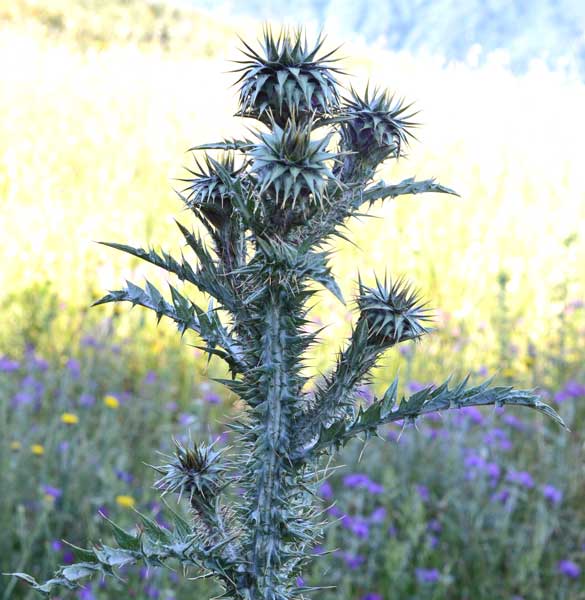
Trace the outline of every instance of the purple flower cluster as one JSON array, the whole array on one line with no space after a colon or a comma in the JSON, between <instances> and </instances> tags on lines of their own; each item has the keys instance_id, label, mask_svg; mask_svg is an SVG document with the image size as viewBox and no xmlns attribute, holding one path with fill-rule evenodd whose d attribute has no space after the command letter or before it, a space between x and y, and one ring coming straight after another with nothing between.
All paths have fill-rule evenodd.
<instances>
[{"instance_id":1,"label":"purple flower cluster","mask_svg":"<svg viewBox=\"0 0 585 600\"><path fill-rule=\"evenodd\" d=\"M12 372L18 370L20 367L20 363L16 361L11 359L7 356L3 355L4 356L0 356L0 372Z\"/></svg>"},{"instance_id":2,"label":"purple flower cluster","mask_svg":"<svg viewBox=\"0 0 585 600\"><path fill-rule=\"evenodd\" d=\"M56 500L59 499L62 495L62 490L53 486L47 485L42 485L41 488L44 495L54 499Z\"/></svg>"},{"instance_id":3,"label":"purple flower cluster","mask_svg":"<svg viewBox=\"0 0 585 600\"><path fill-rule=\"evenodd\" d=\"M466 475L468 479L474 479L480 474L486 474L490 479L492 485L495 485L500 477L501 469L497 463L487 460L478 453L472 450L468 450L465 455L464 464L467 470Z\"/></svg>"},{"instance_id":4,"label":"purple flower cluster","mask_svg":"<svg viewBox=\"0 0 585 600\"><path fill-rule=\"evenodd\" d=\"M339 552L335 553L342 557L347 567L353 570L355 570L362 566L365 563L366 559L363 555L350 553L351 552L342 552L338 551Z\"/></svg>"},{"instance_id":5,"label":"purple flower cluster","mask_svg":"<svg viewBox=\"0 0 585 600\"><path fill-rule=\"evenodd\" d=\"M40 408L45 390L44 382L29 374L24 377L21 382L17 393L13 396L11 404L13 408L24 406L33 406L35 410L41 409Z\"/></svg>"},{"instance_id":6,"label":"purple flower cluster","mask_svg":"<svg viewBox=\"0 0 585 600\"><path fill-rule=\"evenodd\" d=\"M570 578L575 579L579 577L581 573L581 569L578 564L571 560L566 559L558 562L557 567L557 571L561 574L565 576Z\"/></svg>"},{"instance_id":7,"label":"purple flower cluster","mask_svg":"<svg viewBox=\"0 0 585 600\"><path fill-rule=\"evenodd\" d=\"M415 569L415 574L418 582L423 584L434 583L438 582L440 579L440 572L435 568L430 569L420 568Z\"/></svg>"},{"instance_id":8,"label":"purple flower cluster","mask_svg":"<svg viewBox=\"0 0 585 600\"><path fill-rule=\"evenodd\" d=\"M73 379L79 379L81 372L81 364L77 359L73 358L69 358L66 362L65 366L67 370L70 374Z\"/></svg>"},{"instance_id":9,"label":"purple flower cluster","mask_svg":"<svg viewBox=\"0 0 585 600\"><path fill-rule=\"evenodd\" d=\"M527 424L515 415L507 414L502 417L502 421L513 429L515 429L519 431L523 431L528 429Z\"/></svg>"},{"instance_id":10,"label":"purple flower cluster","mask_svg":"<svg viewBox=\"0 0 585 600\"><path fill-rule=\"evenodd\" d=\"M474 425L483 425L485 421L485 417L479 408L474 406L460 408L455 414L455 421L460 424L465 423L470 423Z\"/></svg>"},{"instance_id":11,"label":"purple flower cluster","mask_svg":"<svg viewBox=\"0 0 585 600\"><path fill-rule=\"evenodd\" d=\"M534 480L531 474L527 471L523 471L509 470L506 476L507 481L518 484L519 486L524 487L529 489L535 486Z\"/></svg>"},{"instance_id":12,"label":"purple flower cluster","mask_svg":"<svg viewBox=\"0 0 585 600\"><path fill-rule=\"evenodd\" d=\"M554 505L558 505L562 502L563 496L563 492L557 488L550 484L547 484L542 487L542 491L544 498Z\"/></svg>"},{"instance_id":13,"label":"purple flower cluster","mask_svg":"<svg viewBox=\"0 0 585 600\"><path fill-rule=\"evenodd\" d=\"M347 474L343 479L343 485L347 488L351 489L356 488L366 489L371 494L376 495L385 493L384 487L380 484L371 480L366 474L358 473Z\"/></svg>"},{"instance_id":14,"label":"purple flower cluster","mask_svg":"<svg viewBox=\"0 0 585 600\"><path fill-rule=\"evenodd\" d=\"M498 427L494 427L485 434L483 438L485 444L491 447L495 447L503 451L507 451L511 450L513 446L512 442L509 437L508 433L504 430Z\"/></svg>"},{"instance_id":15,"label":"purple flower cluster","mask_svg":"<svg viewBox=\"0 0 585 600\"><path fill-rule=\"evenodd\" d=\"M557 403L561 403L570 400L574 400L585 397L585 384L579 382L575 380L570 380L565 383L565 385L555 394L554 399Z\"/></svg>"}]
</instances>

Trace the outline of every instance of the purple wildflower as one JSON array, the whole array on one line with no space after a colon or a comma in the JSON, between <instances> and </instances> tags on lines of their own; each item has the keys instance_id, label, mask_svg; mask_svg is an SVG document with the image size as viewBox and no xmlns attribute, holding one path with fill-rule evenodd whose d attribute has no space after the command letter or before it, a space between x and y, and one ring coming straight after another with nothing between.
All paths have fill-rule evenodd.
<instances>
[{"instance_id":1,"label":"purple wildflower","mask_svg":"<svg viewBox=\"0 0 585 600\"><path fill-rule=\"evenodd\" d=\"M362 385L357 389L357 395L363 399L366 404L370 404L374 399L374 395L370 386Z\"/></svg>"},{"instance_id":2,"label":"purple wildflower","mask_svg":"<svg viewBox=\"0 0 585 600\"><path fill-rule=\"evenodd\" d=\"M83 587L79 592L77 597L81 600L96 600L96 597L90 587Z\"/></svg>"},{"instance_id":3,"label":"purple wildflower","mask_svg":"<svg viewBox=\"0 0 585 600\"><path fill-rule=\"evenodd\" d=\"M158 588L157 589L154 585L148 584L150 585L145 586L144 591L147 597L152 599L155 600L159 598L160 596L160 592Z\"/></svg>"},{"instance_id":4,"label":"purple wildflower","mask_svg":"<svg viewBox=\"0 0 585 600\"><path fill-rule=\"evenodd\" d=\"M554 505L558 505L562 502L563 496L563 492L557 488L549 484L547 484L542 487L542 492L545 499L549 501Z\"/></svg>"},{"instance_id":5,"label":"purple wildflower","mask_svg":"<svg viewBox=\"0 0 585 600\"><path fill-rule=\"evenodd\" d=\"M379 506L370 514L369 519L369 523L382 523L386 519L387 513L386 508L382 506Z\"/></svg>"},{"instance_id":6,"label":"purple wildflower","mask_svg":"<svg viewBox=\"0 0 585 600\"><path fill-rule=\"evenodd\" d=\"M79 361L73 358L67 359L66 366L71 375L75 379L79 379L81 372L81 365Z\"/></svg>"},{"instance_id":7,"label":"purple wildflower","mask_svg":"<svg viewBox=\"0 0 585 600\"><path fill-rule=\"evenodd\" d=\"M360 567L365 561L365 557L361 555L355 555L348 552L344 552L342 556L345 563L350 569L354 570Z\"/></svg>"},{"instance_id":8,"label":"purple wildflower","mask_svg":"<svg viewBox=\"0 0 585 600\"><path fill-rule=\"evenodd\" d=\"M557 571L561 574L573 579L578 578L581 572L581 568L574 561L565 559L558 562L557 567Z\"/></svg>"},{"instance_id":9,"label":"purple wildflower","mask_svg":"<svg viewBox=\"0 0 585 600\"><path fill-rule=\"evenodd\" d=\"M569 380L565 386L565 390L570 394L572 398L577 399L582 398L580 397L585 397L585 385L580 383L575 380Z\"/></svg>"},{"instance_id":10,"label":"purple wildflower","mask_svg":"<svg viewBox=\"0 0 585 600\"><path fill-rule=\"evenodd\" d=\"M439 571L435 568L431 569L417 568L415 571L416 577L419 583L435 583L439 581L440 575Z\"/></svg>"},{"instance_id":11,"label":"purple wildflower","mask_svg":"<svg viewBox=\"0 0 585 600\"><path fill-rule=\"evenodd\" d=\"M483 457L477 453L473 451L467 451L464 461L464 466L469 469L484 469L487 463Z\"/></svg>"},{"instance_id":12,"label":"purple wildflower","mask_svg":"<svg viewBox=\"0 0 585 600\"><path fill-rule=\"evenodd\" d=\"M157 381L157 376L155 372L153 371L148 371L144 379L144 383L149 384L153 384Z\"/></svg>"},{"instance_id":13,"label":"purple wildflower","mask_svg":"<svg viewBox=\"0 0 585 600\"><path fill-rule=\"evenodd\" d=\"M86 407L90 407L94 405L95 403L95 397L90 394L86 393L82 393L79 398L78 402L80 406Z\"/></svg>"},{"instance_id":14,"label":"purple wildflower","mask_svg":"<svg viewBox=\"0 0 585 600\"><path fill-rule=\"evenodd\" d=\"M400 437L400 431L397 430L393 428L392 428L387 431L387 432L386 436L388 440L394 442L398 442Z\"/></svg>"},{"instance_id":15,"label":"purple wildflower","mask_svg":"<svg viewBox=\"0 0 585 600\"><path fill-rule=\"evenodd\" d=\"M484 443L489 446L497 445L501 450L506 451L512 449L512 443L506 431L500 428L494 427L484 435Z\"/></svg>"},{"instance_id":16,"label":"purple wildflower","mask_svg":"<svg viewBox=\"0 0 585 600\"><path fill-rule=\"evenodd\" d=\"M564 389L561 390L555 393L554 398L555 402L559 403L559 404L571 399L572 399L571 395Z\"/></svg>"},{"instance_id":17,"label":"purple wildflower","mask_svg":"<svg viewBox=\"0 0 585 600\"><path fill-rule=\"evenodd\" d=\"M503 422L512 428L521 431L528 429L526 423L516 416L511 414L507 414L502 418Z\"/></svg>"},{"instance_id":18,"label":"purple wildflower","mask_svg":"<svg viewBox=\"0 0 585 600\"><path fill-rule=\"evenodd\" d=\"M564 387L555 394L554 398L557 403L561 403L570 400L578 399L585 396L585 385L574 380L570 380L565 383Z\"/></svg>"},{"instance_id":19,"label":"purple wildflower","mask_svg":"<svg viewBox=\"0 0 585 600\"><path fill-rule=\"evenodd\" d=\"M438 533L442 531L442 526L439 520L435 519L432 519L428 524L427 526L428 530L433 532Z\"/></svg>"},{"instance_id":20,"label":"purple wildflower","mask_svg":"<svg viewBox=\"0 0 585 600\"><path fill-rule=\"evenodd\" d=\"M94 336L88 335L82 338L80 342L81 346L86 347L91 347L96 348L100 346L101 345L99 341Z\"/></svg>"},{"instance_id":21,"label":"purple wildflower","mask_svg":"<svg viewBox=\"0 0 585 600\"><path fill-rule=\"evenodd\" d=\"M221 397L216 393L212 391L209 391L205 393L203 397L205 401L209 404L213 405L217 405L221 403Z\"/></svg>"},{"instance_id":22,"label":"purple wildflower","mask_svg":"<svg viewBox=\"0 0 585 600\"><path fill-rule=\"evenodd\" d=\"M333 489L330 482L326 481L320 486L319 491L319 495L324 499L331 499L333 496Z\"/></svg>"},{"instance_id":23,"label":"purple wildflower","mask_svg":"<svg viewBox=\"0 0 585 600\"><path fill-rule=\"evenodd\" d=\"M63 548L63 543L59 540L56 539L51 542L51 549L56 552L60 552Z\"/></svg>"},{"instance_id":24,"label":"purple wildflower","mask_svg":"<svg viewBox=\"0 0 585 600\"><path fill-rule=\"evenodd\" d=\"M134 476L130 473L126 471L120 469L116 469L115 472L117 478L125 483L130 484L134 480Z\"/></svg>"},{"instance_id":25,"label":"purple wildflower","mask_svg":"<svg viewBox=\"0 0 585 600\"><path fill-rule=\"evenodd\" d=\"M369 493L376 495L385 493L384 492L384 487L380 484L376 482L370 481L366 484L366 489L367 489Z\"/></svg>"},{"instance_id":26,"label":"purple wildflower","mask_svg":"<svg viewBox=\"0 0 585 600\"><path fill-rule=\"evenodd\" d=\"M416 485L415 488L419 496L423 502L428 502L430 499L430 494L429 489L427 486L423 485Z\"/></svg>"},{"instance_id":27,"label":"purple wildflower","mask_svg":"<svg viewBox=\"0 0 585 600\"><path fill-rule=\"evenodd\" d=\"M493 494L491 498L493 500L491 501L499 502L503 504L507 503L511 496L510 490L506 488L502 488L504 489L499 490Z\"/></svg>"},{"instance_id":28,"label":"purple wildflower","mask_svg":"<svg viewBox=\"0 0 585 600\"><path fill-rule=\"evenodd\" d=\"M368 593L363 596L362 596L360 600L383 600L383 599L382 595L375 593Z\"/></svg>"},{"instance_id":29,"label":"purple wildflower","mask_svg":"<svg viewBox=\"0 0 585 600\"><path fill-rule=\"evenodd\" d=\"M364 520L360 518L356 517L352 518L350 517L349 525L348 529L357 537L361 539L367 539L369 536L369 527L368 523Z\"/></svg>"},{"instance_id":30,"label":"purple wildflower","mask_svg":"<svg viewBox=\"0 0 585 600\"><path fill-rule=\"evenodd\" d=\"M365 486L370 483L370 479L366 474L358 473L352 473L347 475L343 479L343 485L348 488L352 488L361 487Z\"/></svg>"},{"instance_id":31,"label":"purple wildflower","mask_svg":"<svg viewBox=\"0 0 585 600\"><path fill-rule=\"evenodd\" d=\"M459 410L457 414L459 415L463 415L466 419L474 424L480 425L484 423L484 416L478 408L473 406L464 407Z\"/></svg>"},{"instance_id":32,"label":"purple wildflower","mask_svg":"<svg viewBox=\"0 0 585 600\"><path fill-rule=\"evenodd\" d=\"M490 463L486 463L485 470L486 474L493 480L492 483L495 483L495 480L499 479L501 472L501 468L497 463L493 462L488 462Z\"/></svg>"},{"instance_id":33,"label":"purple wildflower","mask_svg":"<svg viewBox=\"0 0 585 600\"><path fill-rule=\"evenodd\" d=\"M516 483L523 487L529 488L533 488L535 484L533 479L530 473L526 471L518 471L512 470L508 472L506 479L511 482Z\"/></svg>"},{"instance_id":34,"label":"purple wildflower","mask_svg":"<svg viewBox=\"0 0 585 600\"><path fill-rule=\"evenodd\" d=\"M0 356L0 372L12 372L18 370L20 366L19 362L11 359L7 356Z\"/></svg>"},{"instance_id":35,"label":"purple wildflower","mask_svg":"<svg viewBox=\"0 0 585 600\"><path fill-rule=\"evenodd\" d=\"M413 379L412 381L408 382L406 388L407 386L407 390L411 393L415 393L422 390L423 389L424 389L429 386Z\"/></svg>"},{"instance_id":36,"label":"purple wildflower","mask_svg":"<svg viewBox=\"0 0 585 600\"><path fill-rule=\"evenodd\" d=\"M334 506L330 506L327 510L328 514L335 518L343 518L345 515L342 510L338 508L340 507Z\"/></svg>"},{"instance_id":37,"label":"purple wildflower","mask_svg":"<svg viewBox=\"0 0 585 600\"><path fill-rule=\"evenodd\" d=\"M178 421L181 426L189 426L193 424L196 420L194 416L186 413L180 413L178 416Z\"/></svg>"},{"instance_id":38,"label":"purple wildflower","mask_svg":"<svg viewBox=\"0 0 585 600\"><path fill-rule=\"evenodd\" d=\"M47 485L42 485L41 488L45 496L48 496L54 499L59 499L62 495L62 490L53 486Z\"/></svg>"},{"instance_id":39,"label":"purple wildflower","mask_svg":"<svg viewBox=\"0 0 585 600\"><path fill-rule=\"evenodd\" d=\"M305 582L303 578L299 576L299 577L296 578L296 585L299 587L303 587L305 584Z\"/></svg>"}]
</instances>

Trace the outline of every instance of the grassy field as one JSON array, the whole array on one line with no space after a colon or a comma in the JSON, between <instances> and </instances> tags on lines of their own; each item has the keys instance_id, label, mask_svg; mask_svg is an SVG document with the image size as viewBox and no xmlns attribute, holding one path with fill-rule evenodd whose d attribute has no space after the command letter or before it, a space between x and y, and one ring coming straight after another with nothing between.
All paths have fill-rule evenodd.
<instances>
[{"instance_id":1,"label":"grassy field","mask_svg":"<svg viewBox=\"0 0 585 600\"><path fill-rule=\"evenodd\" d=\"M324 545L335 552L309 576L312 583L335 582L346 599L583 598L583 576L574 570L584 566L583 457L585 322L585 206L580 141L585 135L585 86L538 67L517 79L496 61L479 70L464 64L446 66L432 57L414 57L346 43L342 50L353 86L363 87L367 78L417 103L421 125L407 158L379 173L386 180L435 177L462 197L409 197L371 209L371 217L351 225L352 244L339 242L334 266L347 298L354 292L357 266L366 280L375 272L409 276L437 311L437 334L422 344L390 355L378 381L383 387L399 368L406 387L439 380L450 373L496 371L500 380L540 386L571 424L572 434L562 434L531 414L517 423L510 415L476 414L425 424L422 433L388 431L391 446L373 445L373 459L362 465L352 447L343 461L360 476L346 482L341 474L323 494L327 501L335 494L340 524L332 528ZM4 316L0 336L0 457L1 519L4 535L0 571L26 569L42 575L62 557L61 536L78 543L107 534L95 512L102 506L129 525L126 503L159 515L147 467L156 449L168 447L170 434L221 432L220 417L233 399L218 407L206 377L214 372L163 323L158 330L144 313L86 307L107 289L116 289L123 279L159 281L156 272L92 242L101 239L180 250L172 217L191 222L172 190L193 158L184 150L196 144L239 135L255 124L238 122L230 59L238 59L236 32L251 41L259 30L256 24L221 23L208 16L109 0L96 12L93 2L53 2L50 10L31 0L0 9L0 62L7 66L0 81L0 264L0 307ZM351 326L351 313L324 294L315 312L315 325L330 323L314 366L325 370ZM167 576L129 573L136 597L187 598L193 594ZM0 599L24 597L25 590L1 580ZM97 587L80 597L121 598L114 589ZM120 404L118 411L102 401L112 394ZM97 472L87 466L96 455L101 456ZM65 424L62 414L74 414L79 422Z\"/></svg>"}]
</instances>

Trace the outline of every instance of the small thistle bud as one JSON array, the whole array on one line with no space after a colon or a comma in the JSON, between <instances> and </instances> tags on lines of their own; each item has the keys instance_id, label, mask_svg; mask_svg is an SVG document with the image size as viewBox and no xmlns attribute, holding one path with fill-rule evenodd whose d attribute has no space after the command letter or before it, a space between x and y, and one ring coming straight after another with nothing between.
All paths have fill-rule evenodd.
<instances>
[{"instance_id":1,"label":"small thistle bud","mask_svg":"<svg viewBox=\"0 0 585 600\"><path fill-rule=\"evenodd\" d=\"M345 119L341 127L342 144L344 149L356 152L363 157L371 156L376 163L391 156L398 158L401 152L401 148L408 143L409 136L414 137L408 128L418 125L409 119L417 113L404 114L412 105L406 105L400 100L394 102L394 96L376 89L371 94L367 86L364 97L361 97L351 88L351 97L345 99L344 115Z\"/></svg>"},{"instance_id":2,"label":"small thistle bud","mask_svg":"<svg viewBox=\"0 0 585 600\"><path fill-rule=\"evenodd\" d=\"M283 29L277 37L269 30L265 30L263 42L263 54L257 52L244 42L244 53L249 60L239 61L243 66L236 71L244 71L238 82L240 84L240 116L254 117L268 125L272 118L282 128L294 112L299 116L315 114L326 114L339 105L339 98L337 88L338 84L333 74L341 72L332 66L334 51L318 56L324 42L320 36L311 48L301 30L291 33Z\"/></svg>"},{"instance_id":3,"label":"small thistle bud","mask_svg":"<svg viewBox=\"0 0 585 600\"><path fill-rule=\"evenodd\" d=\"M276 205L283 207L288 203L290 208L294 208L299 198L306 198L321 205L325 196L327 183L336 180L330 168L330 163L339 155L326 151L331 135L318 140L311 140L312 121L301 125L291 118L284 129L273 122L271 133L256 133L260 141L250 153L253 160L252 171L257 177L261 193L268 191L274 198Z\"/></svg>"},{"instance_id":4,"label":"small thistle bud","mask_svg":"<svg viewBox=\"0 0 585 600\"><path fill-rule=\"evenodd\" d=\"M416 292L406 283L401 279L389 285L376 279L376 287L370 288L359 282L359 294L357 301L361 314L360 318L367 320L370 337L369 341L384 346L391 346L406 340L417 339L430 331L423 324L430 320L430 312L420 300Z\"/></svg>"},{"instance_id":5,"label":"small thistle bud","mask_svg":"<svg viewBox=\"0 0 585 600\"><path fill-rule=\"evenodd\" d=\"M234 180L242 173L242 168L235 168L233 153L227 153L218 161L206 155L203 166L196 158L197 171L187 169L194 177L179 180L189 184L181 193L182 198L187 206L194 211L196 215L202 217L216 228L220 229L229 223L232 213L232 206L226 185L219 172L221 170Z\"/></svg>"},{"instance_id":6,"label":"small thistle bud","mask_svg":"<svg viewBox=\"0 0 585 600\"><path fill-rule=\"evenodd\" d=\"M175 439L174 442L176 447L175 456L167 456L168 463L154 468L163 476L154 484L156 488L163 491L163 495L170 492L177 493L180 498L184 495L188 497L191 503L195 497L208 500L214 498L225 485L224 475L228 466L223 459L224 450L215 451L212 445L202 443L198 445L193 444L192 448L188 448Z\"/></svg>"}]
</instances>

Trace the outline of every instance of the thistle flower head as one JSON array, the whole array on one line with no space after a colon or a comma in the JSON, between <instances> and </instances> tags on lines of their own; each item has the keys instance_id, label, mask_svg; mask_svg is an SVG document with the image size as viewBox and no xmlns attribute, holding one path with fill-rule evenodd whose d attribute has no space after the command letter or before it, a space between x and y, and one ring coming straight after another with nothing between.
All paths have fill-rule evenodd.
<instances>
[{"instance_id":1,"label":"thistle flower head","mask_svg":"<svg viewBox=\"0 0 585 600\"><path fill-rule=\"evenodd\" d=\"M232 206L226 184L224 180L226 175L234 180L243 172L243 167L235 168L233 153L228 152L217 161L206 154L203 164L195 157L196 170L187 169L193 177L180 180L189 184L182 192L182 197L186 205L198 215L203 217L215 227L220 228L229 221L232 213Z\"/></svg>"},{"instance_id":2,"label":"thistle flower head","mask_svg":"<svg viewBox=\"0 0 585 600\"><path fill-rule=\"evenodd\" d=\"M390 346L406 340L416 339L429 332L424 323L429 321L431 317L430 311L420 301L418 294L402 279L388 283L376 279L375 287L367 287L359 280L359 294L357 298L357 303L362 316L367 322L370 335L370 340L378 344Z\"/></svg>"},{"instance_id":3,"label":"thistle flower head","mask_svg":"<svg viewBox=\"0 0 585 600\"><path fill-rule=\"evenodd\" d=\"M176 448L174 456L168 456L168 463L153 468L162 475L154 484L157 489L163 490L163 494L170 492L178 493L180 497L184 494L191 500L195 496L201 498L210 499L217 495L225 484L224 476L227 468L223 455L224 450L215 450L213 446L205 443L195 444L190 447L185 446L180 441L174 440Z\"/></svg>"},{"instance_id":4,"label":"thistle flower head","mask_svg":"<svg viewBox=\"0 0 585 600\"><path fill-rule=\"evenodd\" d=\"M321 205L325 194L327 183L335 178L330 168L330 163L339 155L326 151L331 135L318 140L311 140L312 121L300 124L293 116L283 129L273 121L271 132L256 134L260 142L250 153L253 160L252 172L256 174L261 192L271 191L277 203L282 205L289 201L294 208L299 196L309 197Z\"/></svg>"},{"instance_id":5,"label":"thistle flower head","mask_svg":"<svg viewBox=\"0 0 585 600\"><path fill-rule=\"evenodd\" d=\"M299 115L316 113L325 114L339 105L339 99L334 74L341 72L331 64L336 60L331 58L335 51L319 55L324 42L321 36L310 46L301 29L292 32L283 28L277 36L268 27L263 33L262 51L257 52L244 42L244 50L247 60L237 61L244 66L236 70L243 72L238 82L240 86L240 115L254 117L268 124L271 115L276 123L283 126L294 111Z\"/></svg>"},{"instance_id":6,"label":"thistle flower head","mask_svg":"<svg viewBox=\"0 0 585 600\"><path fill-rule=\"evenodd\" d=\"M356 92L352 87L350 98L345 98L344 115L345 119L342 123L341 132L343 145L346 149L355 151L361 154L367 155L373 153L382 154L384 158L390 156L399 157L402 147L408 143L409 137L415 137L408 129L418 125L410 120L416 113L405 114L413 104L405 105L403 100L396 100L388 92L374 89L371 95L368 85L362 98Z\"/></svg>"}]
</instances>

